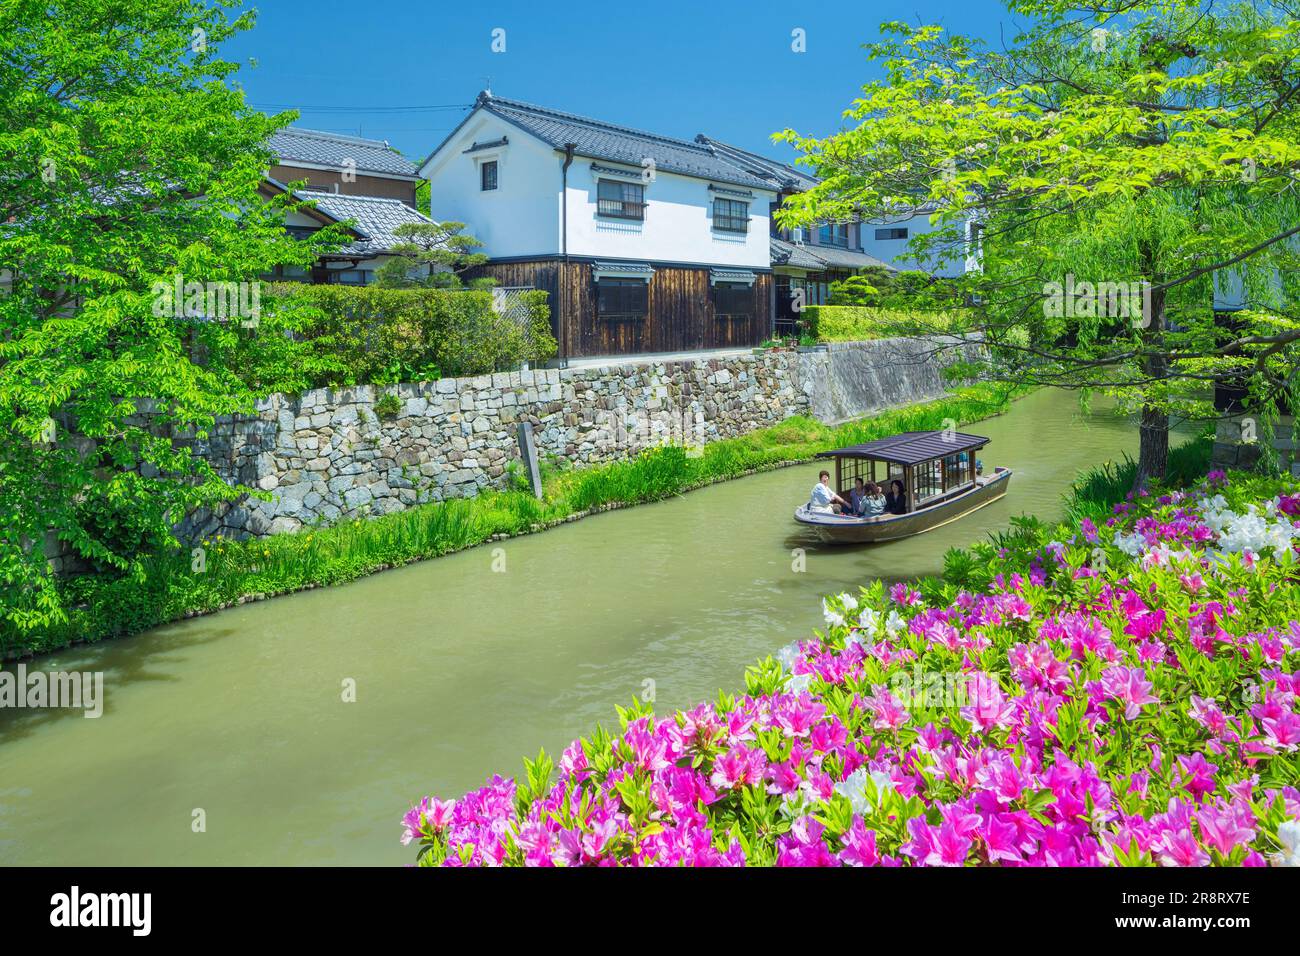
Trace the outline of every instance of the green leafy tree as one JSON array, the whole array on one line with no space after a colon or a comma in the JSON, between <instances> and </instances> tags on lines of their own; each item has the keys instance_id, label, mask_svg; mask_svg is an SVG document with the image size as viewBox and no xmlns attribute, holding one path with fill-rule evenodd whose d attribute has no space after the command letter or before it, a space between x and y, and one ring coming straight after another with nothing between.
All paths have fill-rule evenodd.
<instances>
[{"instance_id":1,"label":"green leafy tree","mask_svg":"<svg viewBox=\"0 0 1300 956\"><path fill-rule=\"evenodd\" d=\"M1141 416L1138 488L1165 471L1171 418L1213 418L1213 386L1241 381L1258 407L1295 388L1300 326L1295 313L1300 217L1295 174L1300 165L1300 28L1294 0L1269 0L1256 4L1137 0L1117 6L1054 0L1016 0L1011 8L1036 24L1001 50L928 26L886 25L888 39L870 51L885 66L885 79L867 84L847 115L857 125L824 139L781 134L805 152L823 182L789 201L777 217L785 226L860 216L871 220L929 213L936 229L911 239L912 256L938 267L981 253L983 267L944 287L965 299L964 330L981 334L989 346L989 361L967 370L988 377L1110 393ZM1248 307L1227 324L1213 310L1215 286L1243 286ZM917 312L916 332L928 331L923 310Z\"/></svg>"},{"instance_id":2,"label":"green leafy tree","mask_svg":"<svg viewBox=\"0 0 1300 956\"><path fill-rule=\"evenodd\" d=\"M881 288L885 283L878 279L869 278L865 275L854 275L830 285L829 305L875 306L879 304L881 293Z\"/></svg>"},{"instance_id":3,"label":"green leafy tree","mask_svg":"<svg viewBox=\"0 0 1300 956\"><path fill-rule=\"evenodd\" d=\"M462 275L467 269L488 262L488 255L473 251L484 244L476 238L461 234L466 224L455 222L436 223L406 223L394 229L394 236L401 241L390 249L394 256L376 270L376 283L386 287L403 287L426 286L441 288L490 288L495 282L489 278L481 278L465 282Z\"/></svg>"},{"instance_id":4,"label":"green leafy tree","mask_svg":"<svg viewBox=\"0 0 1300 956\"><path fill-rule=\"evenodd\" d=\"M149 551L175 542L170 528L191 508L228 498L234 493L188 446L206 436L217 417L251 406L251 397L233 370L195 359L225 353L236 338L255 333L257 301L248 284L277 264L309 265L334 235L299 244L283 228L289 197L267 200L258 189L270 161L267 137L291 117L265 117L246 106L242 92L227 82L238 66L217 57L219 44L254 21L231 0L0 0L0 430L0 628L39 629L64 619L56 578L46 558L57 542L101 568L132 574ZM203 303L214 282L244 293L238 316L215 315Z\"/></svg>"}]
</instances>

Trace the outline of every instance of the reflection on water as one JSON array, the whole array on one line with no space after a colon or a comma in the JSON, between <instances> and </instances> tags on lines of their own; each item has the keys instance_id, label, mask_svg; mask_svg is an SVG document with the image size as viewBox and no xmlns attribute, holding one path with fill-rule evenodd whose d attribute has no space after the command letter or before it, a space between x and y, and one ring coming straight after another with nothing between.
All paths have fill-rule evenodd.
<instances>
[{"instance_id":1,"label":"reflection on water","mask_svg":"<svg viewBox=\"0 0 1300 956\"><path fill-rule=\"evenodd\" d=\"M1022 512L1055 517L1064 487L1081 470L1135 448L1135 429L1105 414L1081 416L1071 395L1041 391L1017 404L1009 414L969 429L993 439L982 455L987 471L1000 464L1016 469L1008 497L966 518L912 539L875 546L823 546L790 519L816 480L817 465L796 467L710 487L670 502L613 512L543 533L376 575L348 585L254 604L42 660L47 669L104 672L104 716L85 720L79 711L0 711L0 864L390 864L413 859L397 842L399 817L409 802L427 793L455 796L496 772L517 773L522 755L561 748L654 684L660 713L740 686L746 664L820 625L820 596L881 578L892 581L939 572L948 547L968 544ZM806 549L806 572L792 571L794 549ZM493 547L504 548L505 572L493 572ZM194 811L204 810L207 832L192 832ZM347 680L355 681L356 701L343 701Z\"/></svg>"}]
</instances>

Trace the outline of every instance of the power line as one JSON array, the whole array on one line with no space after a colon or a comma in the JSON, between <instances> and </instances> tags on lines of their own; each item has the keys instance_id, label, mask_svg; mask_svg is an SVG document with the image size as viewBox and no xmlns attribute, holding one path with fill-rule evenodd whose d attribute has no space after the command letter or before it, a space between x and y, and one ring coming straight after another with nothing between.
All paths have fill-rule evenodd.
<instances>
[{"instance_id":1,"label":"power line","mask_svg":"<svg viewBox=\"0 0 1300 956\"><path fill-rule=\"evenodd\" d=\"M281 110L295 110L305 113L325 113L354 114L358 113L391 114L426 113L470 109L473 104L456 104L425 106L345 106L311 107L293 104L263 103L250 101L248 105L258 109Z\"/></svg>"}]
</instances>

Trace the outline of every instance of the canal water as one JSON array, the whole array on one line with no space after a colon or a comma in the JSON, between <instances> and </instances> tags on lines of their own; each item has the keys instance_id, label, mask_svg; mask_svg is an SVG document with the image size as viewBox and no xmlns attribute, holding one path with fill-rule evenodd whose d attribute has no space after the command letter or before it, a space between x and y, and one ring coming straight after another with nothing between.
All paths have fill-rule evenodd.
<instances>
[{"instance_id":1,"label":"canal water","mask_svg":"<svg viewBox=\"0 0 1300 956\"><path fill-rule=\"evenodd\" d=\"M104 714L93 720L72 711L0 711L0 864L401 864L414 858L398 841L401 812L421 795L457 796L497 772L516 776L523 756L558 750L599 722L616 727L615 708L653 688L659 713L741 687L746 665L820 625L820 597L880 578L892 580L939 572L946 548L972 543L1019 512L1058 517L1061 494L1079 471L1136 450L1136 429L1102 409L1085 416L1069 394L1041 391L1017 403L1008 414L967 429L992 437L982 461L1015 469L1008 497L958 522L901 543L848 548L819 545L799 531L790 516L815 482L817 465L798 466L713 486L672 501L608 513L545 532L391 571L349 584L253 604L45 659L44 669L104 672ZM793 571L792 550L806 548L806 571Z\"/></svg>"}]
</instances>

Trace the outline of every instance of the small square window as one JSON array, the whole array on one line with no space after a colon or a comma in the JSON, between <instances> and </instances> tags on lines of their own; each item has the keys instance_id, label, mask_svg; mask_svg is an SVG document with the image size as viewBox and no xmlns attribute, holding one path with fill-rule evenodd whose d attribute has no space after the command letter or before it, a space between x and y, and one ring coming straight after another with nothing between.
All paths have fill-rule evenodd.
<instances>
[{"instance_id":1,"label":"small square window","mask_svg":"<svg viewBox=\"0 0 1300 956\"><path fill-rule=\"evenodd\" d=\"M481 191L496 190L498 185L498 165L497 161L485 161L480 166L480 175Z\"/></svg>"}]
</instances>

